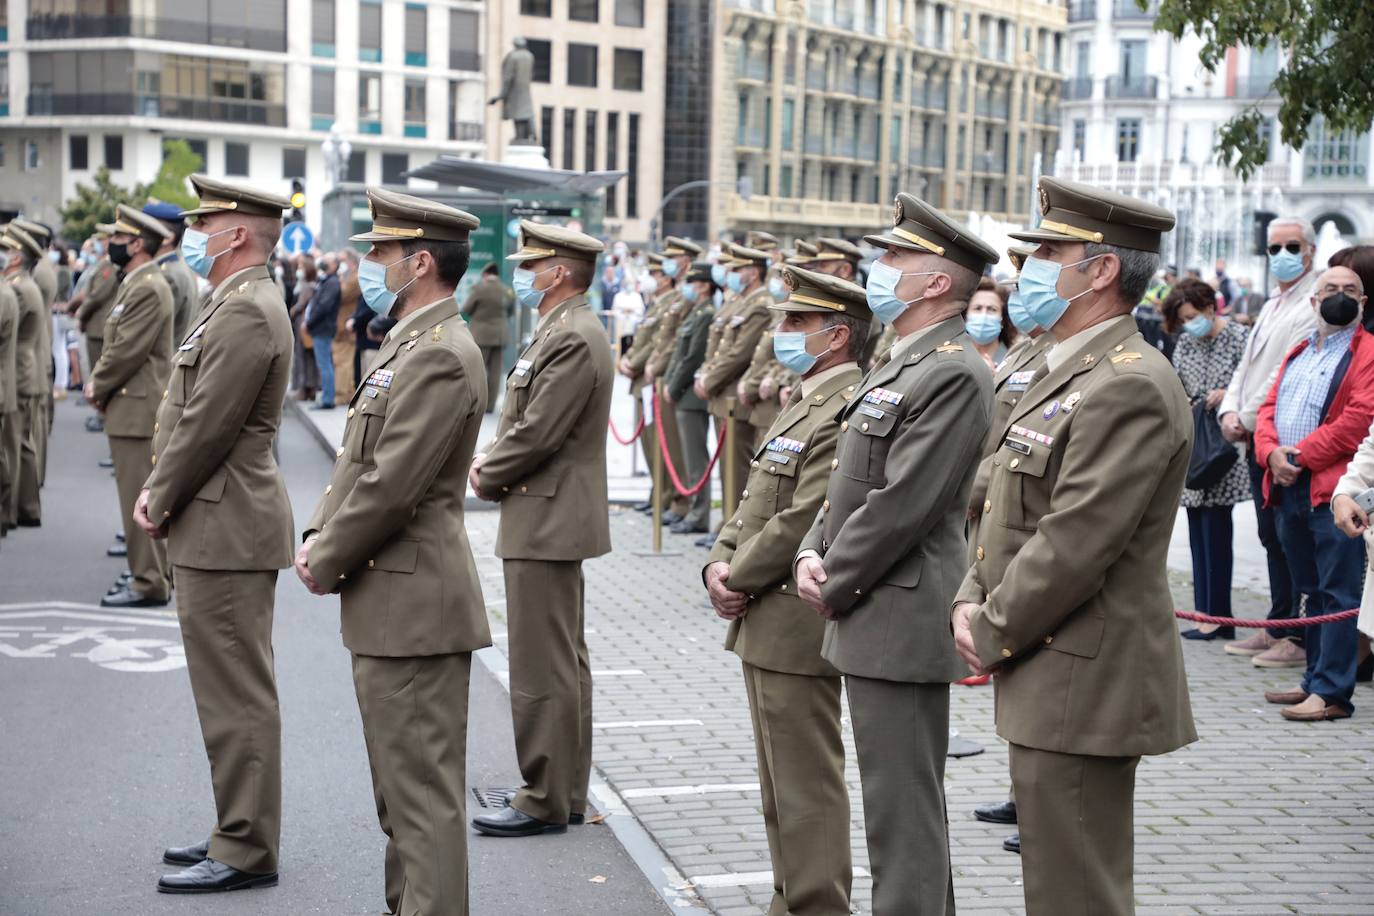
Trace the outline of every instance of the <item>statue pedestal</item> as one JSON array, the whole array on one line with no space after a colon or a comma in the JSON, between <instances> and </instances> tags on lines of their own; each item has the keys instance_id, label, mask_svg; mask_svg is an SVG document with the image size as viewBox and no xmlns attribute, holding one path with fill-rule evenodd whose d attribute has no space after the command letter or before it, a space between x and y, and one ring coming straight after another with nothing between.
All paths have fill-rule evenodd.
<instances>
[{"instance_id":1,"label":"statue pedestal","mask_svg":"<svg viewBox=\"0 0 1374 916\"><path fill-rule=\"evenodd\" d=\"M550 170L551 166L545 155L543 146L537 143L525 143L511 142L506 147L502 160L502 164L524 168L546 170Z\"/></svg>"}]
</instances>

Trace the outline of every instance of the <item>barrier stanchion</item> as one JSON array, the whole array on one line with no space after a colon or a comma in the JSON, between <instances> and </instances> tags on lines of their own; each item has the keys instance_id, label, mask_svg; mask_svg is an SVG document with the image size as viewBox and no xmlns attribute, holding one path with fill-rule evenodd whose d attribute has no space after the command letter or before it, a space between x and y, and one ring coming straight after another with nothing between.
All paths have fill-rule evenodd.
<instances>
[{"instance_id":1,"label":"barrier stanchion","mask_svg":"<svg viewBox=\"0 0 1374 916\"><path fill-rule=\"evenodd\" d=\"M656 555L662 552L662 496L664 492L664 473L662 447L653 449L652 489L650 497L652 505L651 515L653 532L653 551ZM656 435L661 440L662 430L657 413L657 405L661 392L661 381L653 381L655 410L654 422Z\"/></svg>"},{"instance_id":2,"label":"barrier stanchion","mask_svg":"<svg viewBox=\"0 0 1374 916\"><path fill-rule=\"evenodd\" d=\"M722 506L723 520L728 521L735 513L737 497L734 456L735 450L736 424L733 414L736 402L734 399L726 399L722 485L723 483Z\"/></svg>"}]
</instances>

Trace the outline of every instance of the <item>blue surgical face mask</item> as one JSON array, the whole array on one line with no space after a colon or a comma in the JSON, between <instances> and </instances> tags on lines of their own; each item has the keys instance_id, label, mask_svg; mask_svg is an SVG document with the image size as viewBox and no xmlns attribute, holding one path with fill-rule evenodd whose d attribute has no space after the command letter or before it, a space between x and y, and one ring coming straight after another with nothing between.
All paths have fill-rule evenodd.
<instances>
[{"instance_id":1,"label":"blue surgical face mask","mask_svg":"<svg viewBox=\"0 0 1374 916\"><path fill-rule=\"evenodd\" d=\"M1062 298L1056 290L1061 270L1066 267L1075 267L1102 255L1096 255L1067 265L1029 256L1022 266L1018 287L1022 301L1028 315L1037 325L1048 330L1061 319L1072 301L1092 291L1088 289L1069 299Z\"/></svg>"},{"instance_id":2,"label":"blue surgical face mask","mask_svg":"<svg viewBox=\"0 0 1374 916\"><path fill-rule=\"evenodd\" d=\"M871 311L884 325L889 325L912 305L924 299L924 295L909 301L902 300L897 296L896 287L903 277L929 275L940 273L936 271L903 273L899 269L875 260L871 266L866 291L866 297Z\"/></svg>"},{"instance_id":3,"label":"blue surgical face mask","mask_svg":"<svg viewBox=\"0 0 1374 916\"><path fill-rule=\"evenodd\" d=\"M819 357L806 351L806 338L833 330L836 326L828 326L810 334L803 332L775 332L773 336L773 347L775 356L782 365L790 371L803 375L812 369Z\"/></svg>"},{"instance_id":4,"label":"blue surgical face mask","mask_svg":"<svg viewBox=\"0 0 1374 916\"><path fill-rule=\"evenodd\" d=\"M720 289L716 289L713 293L712 298L713 303L716 307L720 307L724 301L724 297L723 293Z\"/></svg>"},{"instance_id":5,"label":"blue surgical face mask","mask_svg":"<svg viewBox=\"0 0 1374 916\"><path fill-rule=\"evenodd\" d=\"M727 273L727 268L721 264L714 264L711 268L712 278L717 287L722 287L726 285Z\"/></svg>"},{"instance_id":6,"label":"blue surgical face mask","mask_svg":"<svg viewBox=\"0 0 1374 916\"><path fill-rule=\"evenodd\" d=\"M415 281L414 277L399 290L393 292L386 286L386 276L389 268L417 256L413 255L398 260L389 266L365 257L360 263L358 277L360 292L367 306L378 316L385 317L391 312L395 305L399 294Z\"/></svg>"},{"instance_id":7,"label":"blue surgical face mask","mask_svg":"<svg viewBox=\"0 0 1374 916\"><path fill-rule=\"evenodd\" d=\"M522 306L536 310L542 302L546 291L535 289L533 285L536 277L558 268L552 267L538 273L522 267L514 269L512 277L512 285L518 301Z\"/></svg>"},{"instance_id":8,"label":"blue surgical face mask","mask_svg":"<svg viewBox=\"0 0 1374 916\"><path fill-rule=\"evenodd\" d=\"M726 278L726 285L733 293L737 294L741 293L745 286L742 275L738 272L730 272Z\"/></svg>"},{"instance_id":9,"label":"blue surgical face mask","mask_svg":"<svg viewBox=\"0 0 1374 916\"><path fill-rule=\"evenodd\" d=\"M1207 336L1211 332L1213 325L1213 319L1201 314L1183 324L1183 330L1187 333L1197 338L1202 338Z\"/></svg>"},{"instance_id":10,"label":"blue surgical face mask","mask_svg":"<svg viewBox=\"0 0 1374 916\"><path fill-rule=\"evenodd\" d=\"M679 272L679 266L677 260L669 257L662 262L662 270L665 275L670 278L675 278Z\"/></svg>"},{"instance_id":11,"label":"blue surgical face mask","mask_svg":"<svg viewBox=\"0 0 1374 916\"><path fill-rule=\"evenodd\" d=\"M208 278L213 267L214 260L224 252L212 256L207 253L208 243L211 238L234 231L235 227L211 234L192 228L187 228L184 232L180 248L181 255L193 272L203 278Z\"/></svg>"},{"instance_id":12,"label":"blue surgical face mask","mask_svg":"<svg viewBox=\"0 0 1374 916\"><path fill-rule=\"evenodd\" d=\"M782 302L788 298L789 292L783 280L779 277L773 277L768 282L768 290L775 302Z\"/></svg>"},{"instance_id":13,"label":"blue surgical face mask","mask_svg":"<svg viewBox=\"0 0 1374 916\"><path fill-rule=\"evenodd\" d=\"M698 300L700 295L697 287L692 282L684 285L681 292L684 300L690 304L695 304Z\"/></svg>"},{"instance_id":14,"label":"blue surgical face mask","mask_svg":"<svg viewBox=\"0 0 1374 916\"><path fill-rule=\"evenodd\" d=\"M1019 288L1013 288L1010 294L1007 305L1008 315L1016 329L1023 334L1032 332L1038 326L1026 309L1021 297Z\"/></svg>"},{"instance_id":15,"label":"blue surgical face mask","mask_svg":"<svg viewBox=\"0 0 1374 916\"><path fill-rule=\"evenodd\" d=\"M1284 283L1297 279L1305 271L1301 253L1295 254L1284 249L1270 259L1270 267L1276 278Z\"/></svg>"},{"instance_id":16,"label":"blue surgical face mask","mask_svg":"<svg viewBox=\"0 0 1374 916\"><path fill-rule=\"evenodd\" d=\"M987 313L970 314L966 319L966 331L975 342L981 345L989 344L996 340L1002 331L1002 322L1000 316Z\"/></svg>"}]
</instances>

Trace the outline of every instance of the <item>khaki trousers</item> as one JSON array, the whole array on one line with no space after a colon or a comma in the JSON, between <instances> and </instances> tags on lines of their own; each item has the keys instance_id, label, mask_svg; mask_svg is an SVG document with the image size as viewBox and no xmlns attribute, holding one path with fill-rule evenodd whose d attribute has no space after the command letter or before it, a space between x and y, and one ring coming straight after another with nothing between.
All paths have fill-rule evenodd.
<instances>
[{"instance_id":1,"label":"khaki trousers","mask_svg":"<svg viewBox=\"0 0 1374 916\"><path fill-rule=\"evenodd\" d=\"M20 441L17 484L17 519L32 522L41 521L41 509L38 443L40 435L46 435L39 427L43 420L42 409L43 395L18 396L20 422Z\"/></svg>"},{"instance_id":2,"label":"khaki trousers","mask_svg":"<svg viewBox=\"0 0 1374 916\"><path fill-rule=\"evenodd\" d=\"M502 387L502 364L503 346L481 346L480 351L486 372L487 400L485 411L489 413L494 412Z\"/></svg>"},{"instance_id":3,"label":"khaki trousers","mask_svg":"<svg viewBox=\"0 0 1374 916\"><path fill-rule=\"evenodd\" d=\"M19 489L18 482L20 463L20 448L22 428L22 416L20 410L0 413L0 532L16 525Z\"/></svg>"},{"instance_id":4,"label":"khaki trousers","mask_svg":"<svg viewBox=\"0 0 1374 916\"><path fill-rule=\"evenodd\" d=\"M852 879L849 801L844 776L845 753L841 734L840 711L841 679L780 673L743 663L758 761L764 815L773 874L774 894L767 916L848 916Z\"/></svg>"},{"instance_id":5,"label":"khaki trousers","mask_svg":"<svg viewBox=\"0 0 1374 916\"><path fill-rule=\"evenodd\" d=\"M142 597L163 600L167 599L171 591L171 581L165 541L152 539L131 519L135 503L151 469L152 439L117 436L108 436L114 466L121 521L128 553L128 567L133 575L130 589Z\"/></svg>"},{"instance_id":6,"label":"khaki trousers","mask_svg":"<svg viewBox=\"0 0 1374 916\"><path fill-rule=\"evenodd\" d=\"M1128 916L1134 912L1133 873L1133 800L1138 757L1098 757L1057 753L1011 744L1010 766L1017 804L1027 916Z\"/></svg>"},{"instance_id":7,"label":"khaki trousers","mask_svg":"<svg viewBox=\"0 0 1374 916\"><path fill-rule=\"evenodd\" d=\"M85 343L90 369L93 371L98 362L103 349L103 338L99 337L94 337L87 335L85 338Z\"/></svg>"},{"instance_id":8,"label":"khaki trousers","mask_svg":"<svg viewBox=\"0 0 1374 916\"><path fill-rule=\"evenodd\" d=\"M592 746L592 678L584 634L584 585L580 561L507 560L503 561L507 608L511 701L517 758L524 782L511 805L524 813L547 823L566 824L571 813L586 813Z\"/></svg>"},{"instance_id":9,"label":"khaki trousers","mask_svg":"<svg viewBox=\"0 0 1374 916\"><path fill-rule=\"evenodd\" d=\"M704 473L710 458L708 436L709 414L701 410L687 410L679 408L675 411L686 468L679 468L679 474L689 487L695 484ZM711 487L709 481L690 499L688 511L684 514L684 519L694 527L703 531L709 529L711 500Z\"/></svg>"},{"instance_id":10,"label":"khaki trousers","mask_svg":"<svg viewBox=\"0 0 1374 916\"><path fill-rule=\"evenodd\" d=\"M48 440L51 432L53 417L53 398L51 386L47 393L36 399L36 415L34 425L34 440L37 484L40 489L45 485L48 455Z\"/></svg>"},{"instance_id":11,"label":"khaki trousers","mask_svg":"<svg viewBox=\"0 0 1374 916\"><path fill-rule=\"evenodd\" d=\"M273 665L272 633L275 587L279 571L215 571L176 566L177 606L188 669L210 767L217 822L210 840L209 857L251 874L265 874L277 871L281 820L281 764L280 717Z\"/></svg>"},{"instance_id":12,"label":"khaki trousers","mask_svg":"<svg viewBox=\"0 0 1374 916\"><path fill-rule=\"evenodd\" d=\"M469 913L466 798L466 751L471 652L419 657L384 657L353 655L352 668L370 766L379 823L388 839L384 862L386 901L390 912L407 916L464 916Z\"/></svg>"},{"instance_id":13,"label":"khaki trousers","mask_svg":"<svg viewBox=\"0 0 1374 916\"><path fill-rule=\"evenodd\" d=\"M680 478L689 473L683 443L683 435L679 426L676 407L660 397L659 419L662 430L646 425L645 430L646 435L651 429L666 437L668 454ZM689 512L690 504L687 498L679 494L669 478L665 465L664 478L664 493L658 496L663 511L671 511L684 516ZM650 454L646 456L652 469L653 456ZM690 486L695 480L682 480Z\"/></svg>"},{"instance_id":14,"label":"khaki trousers","mask_svg":"<svg viewBox=\"0 0 1374 916\"><path fill-rule=\"evenodd\" d=\"M873 877L872 906L873 916L952 916L955 912L943 779L948 741L949 715L949 684L906 683L845 676L863 794L867 843Z\"/></svg>"}]
</instances>

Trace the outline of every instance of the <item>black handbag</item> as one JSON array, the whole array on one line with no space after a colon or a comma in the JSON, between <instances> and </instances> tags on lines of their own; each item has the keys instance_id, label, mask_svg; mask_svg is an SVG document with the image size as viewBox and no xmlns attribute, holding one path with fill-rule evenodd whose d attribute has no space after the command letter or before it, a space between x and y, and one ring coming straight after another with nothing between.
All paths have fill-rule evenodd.
<instances>
[{"instance_id":1,"label":"black handbag","mask_svg":"<svg viewBox=\"0 0 1374 916\"><path fill-rule=\"evenodd\" d=\"M1220 482L1239 458L1238 449L1223 437L1215 410L1208 409L1204 400L1200 400L1193 406L1194 438L1186 483L1189 489L1204 490Z\"/></svg>"}]
</instances>

